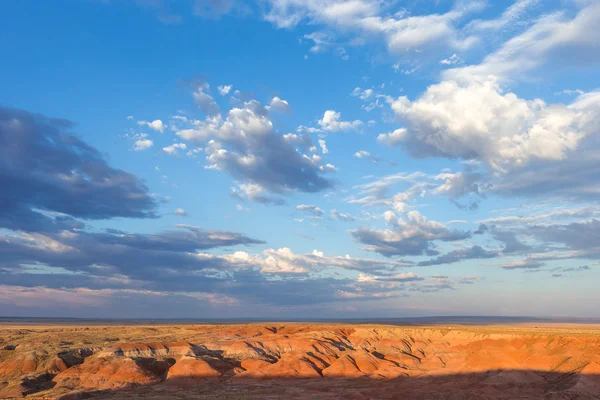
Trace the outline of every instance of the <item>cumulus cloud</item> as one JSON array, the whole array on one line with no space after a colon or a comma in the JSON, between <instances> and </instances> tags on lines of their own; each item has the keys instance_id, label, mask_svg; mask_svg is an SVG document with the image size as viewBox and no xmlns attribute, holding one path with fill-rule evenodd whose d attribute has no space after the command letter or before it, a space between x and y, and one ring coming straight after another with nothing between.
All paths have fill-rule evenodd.
<instances>
[{"instance_id":1,"label":"cumulus cloud","mask_svg":"<svg viewBox=\"0 0 600 400\"><path fill-rule=\"evenodd\" d=\"M239 299L256 304L291 305L326 303L340 300L337 294L340 290L350 293L360 291L351 280L343 278L335 279L319 275L322 271L330 274L336 271L385 273L391 277L397 269L408 265L401 261L386 261L326 255L316 250L308 254L296 254L290 248L269 249L257 254L240 251L229 253L211 254L202 251L220 247L262 243L235 232L207 230L181 224L177 230L147 234L136 234L113 230L105 233L77 232L73 231L46 235L0 234L0 250L4 256L0 262L0 278L5 285L28 287L43 286L52 290L78 290L83 287L93 290L135 290L172 295L176 293L192 297L197 293L211 293L224 298ZM33 264L44 265L43 269L33 274L26 271ZM364 299L373 298L365 294Z\"/></svg>"},{"instance_id":2,"label":"cumulus cloud","mask_svg":"<svg viewBox=\"0 0 600 400\"><path fill-rule=\"evenodd\" d=\"M379 139L393 145L402 142L415 156L442 156L451 158L480 159L496 170L503 171L526 164L533 160L563 160L577 147L582 139L591 132L592 122L600 113L595 100L581 98L568 106L560 105L549 106L539 99L528 101L519 98L513 93L504 93L495 78L467 82L447 81L429 87L424 95L413 103L404 96L392 102L392 108L397 115L409 124L409 128L401 134L395 132ZM473 110L467 113L463 110Z\"/></svg>"},{"instance_id":3,"label":"cumulus cloud","mask_svg":"<svg viewBox=\"0 0 600 400\"><path fill-rule=\"evenodd\" d=\"M321 217L324 215L324 211L320 208L314 205L306 205L302 204L302 205L295 206L297 210L310 214L316 217Z\"/></svg>"},{"instance_id":4,"label":"cumulus cloud","mask_svg":"<svg viewBox=\"0 0 600 400\"><path fill-rule=\"evenodd\" d=\"M387 211L384 215L385 221L388 228L384 230L371 229L363 227L350 232L355 240L365 245L364 250L380 253L385 256L402 255L434 255L438 253L434 246L434 242L439 240L445 242L461 240L470 237L470 233L451 229L441 223L429 220L417 211L411 211L407 213L407 218L398 218L392 211Z\"/></svg>"},{"instance_id":5,"label":"cumulus cloud","mask_svg":"<svg viewBox=\"0 0 600 400\"><path fill-rule=\"evenodd\" d=\"M332 209L330 212L331 216L334 220L338 220L350 222L356 220L353 216L347 213L342 213L337 211L336 209Z\"/></svg>"},{"instance_id":6,"label":"cumulus cloud","mask_svg":"<svg viewBox=\"0 0 600 400\"><path fill-rule=\"evenodd\" d=\"M33 208L63 213L69 216L90 219L102 219L118 217L151 217L155 215L156 201L150 194L145 184L138 178L122 170L110 167L100 152L86 143L71 132L73 123L62 119L55 119L21 110L0 107L0 186L11 189L0 191L0 220L14 220L18 214L31 221L38 220L47 221L45 217L29 219L32 215L37 215Z\"/></svg>"},{"instance_id":7,"label":"cumulus cloud","mask_svg":"<svg viewBox=\"0 0 600 400\"><path fill-rule=\"evenodd\" d=\"M202 148L196 148L188 151L186 154L189 158L195 158L205 150Z\"/></svg>"},{"instance_id":8,"label":"cumulus cloud","mask_svg":"<svg viewBox=\"0 0 600 400\"><path fill-rule=\"evenodd\" d=\"M478 259L495 258L500 256L500 252L495 250L487 250L478 245L472 245L474 246L455 250L430 260L418 262L418 266L428 266L448 264L471 259Z\"/></svg>"},{"instance_id":9,"label":"cumulus cloud","mask_svg":"<svg viewBox=\"0 0 600 400\"><path fill-rule=\"evenodd\" d=\"M217 89L218 89L220 95L225 96L230 92L233 86L231 85L219 85Z\"/></svg>"},{"instance_id":10,"label":"cumulus cloud","mask_svg":"<svg viewBox=\"0 0 600 400\"><path fill-rule=\"evenodd\" d=\"M138 125L145 126L146 126L161 133L163 133L166 128L165 124L160 120L155 120L150 122L148 121L138 121Z\"/></svg>"},{"instance_id":11,"label":"cumulus cloud","mask_svg":"<svg viewBox=\"0 0 600 400\"><path fill-rule=\"evenodd\" d=\"M527 74L538 69L544 62L568 63L572 60L585 60L587 64L600 62L594 49L598 46L598 24L594 22L600 17L600 5L582 1L574 18L559 12L538 18L529 28L505 42L498 50L486 56L481 64L445 70L440 83L430 85L423 94L413 101L404 96L388 101L395 115L405 125L393 131L379 135L379 141L391 146L403 145L413 156L456 158L481 161L491 173L489 177L495 192L501 195L547 195L584 198L592 192L588 186L598 175L596 150L599 144L593 133L597 131L600 114L600 95L596 92L582 93L569 103L548 103L538 98L526 99L507 89L507 85L516 80L527 78ZM497 23L503 25L531 6L532 2L522 1L511 7Z\"/></svg>"},{"instance_id":12,"label":"cumulus cloud","mask_svg":"<svg viewBox=\"0 0 600 400\"><path fill-rule=\"evenodd\" d=\"M458 172L454 173L450 172L444 172L435 176L435 181L444 181L440 185L434 188L432 192L437 195L443 195L455 199L470 194L482 194L491 189L491 185L483 182L483 175L479 173Z\"/></svg>"},{"instance_id":13,"label":"cumulus cloud","mask_svg":"<svg viewBox=\"0 0 600 400\"><path fill-rule=\"evenodd\" d=\"M333 187L333 182L322 175L336 170L334 165L324 162L322 157L310 151L314 147L311 137L307 134L290 133L283 135L277 132L267 114L267 110L257 100L251 100L238 107L231 108L224 119L221 115L208 116L205 120L191 120L189 128L177 130L177 135L185 140L203 144L206 155L207 168L227 172L242 184L275 194L284 194L292 191L317 192Z\"/></svg>"},{"instance_id":14,"label":"cumulus cloud","mask_svg":"<svg viewBox=\"0 0 600 400\"><path fill-rule=\"evenodd\" d=\"M333 34L319 31L303 35L303 39L310 41L314 44L309 48L309 52L317 54L318 53L323 53L332 50L343 60L345 61L349 59L349 57L344 47L337 43L335 36ZM305 54L305 58L307 57Z\"/></svg>"},{"instance_id":15,"label":"cumulus cloud","mask_svg":"<svg viewBox=\"0 0 600 400\"><path fill-rule=\"evenodd\" d=\"M511 170L497 177L494 183L493 192L499 195L509 197L535 197L547 199L551 198L567 200L588 201L595 199L600 191L600 156L597 149L600 148L600 142L594 134L582 141L577 151L566 159L559 162L536 162L529 165L525 168Z\"/></svg>"},{"instance_id":16,"label":"cumulus cloud","mask_svg":"<svg viewBox=\"0 0 600 400\"><path fill-rule=\"evenodd\" d=\"M397 270L411 264L403 260L387 261L328 255L321 251L298 255L288 248L268 249L259 254L239 250L212 254L206 251L227 247L257 245L263 242L240 233L220 230L207 230L188 225L178 225L172 230L149 233L134 233L113 229L93 229L77 218L100 219L119 217L153 217L157 196L149 194L141 181L123 171L111 168L97 151L70 133L70 124L62 120L55 120L21 111L2 109L0 116L0 162L3 184L15 190L0 196L4 213L0 213L0 226L5 229L0 234L0 280L4 284L2 292L11 296L0 296L1 307L18 302L22 305L26 298L41 301L48 296L72 304L82 296L92 303L78 305L78 310L94 306L104 307L111 298L138 300L151 305L156 297L167 303L174 301L180 304L229 304L240 299L246 303L278 306L329 303L338 301L379 299L397 296L396 291L409 289L401 285L421 283L408 273L401 275ZM381 278L389 288L367 287L344 275L356 275L366 271ZM265 191L260 185L252 183L236 186L246 198L261 196ZM295 143L294 151L305 148L300 137L285 139L278 135L282 143ZM324 215L323 209L305 204L302 210L318 216ZM185 215L185 209L174 209L173 214Z\"/></svg>"},{"instance_id":17,"label":"cumulus cloud","mask_svg":"<svg viewBox=\"0 0 600 400\"><path fill-rule=\"evenodd\" d=\"M391 132L378 135L377 140L381 143L385 144L391 147L395 147L395 146L404 142L408 139L408 130L405 128L398 128Z\"/></svg>"},{"instance_id":18,"label":"cumulus cloud","mask_svg":"<svg viewBox=\"0 0 600 400\"><path fill-rule=\"evenodd\" d=\"M266 108L270 111L274 111L282 113L291 113L291 110L287 101L283 100L276 96L277 97L273 97L269 104Z\"/></svg>"},{"instance_id":19,"label":"cumulus cloud","mask_svg":"<svg viewBox=\"0 0 600 400\"><path fill-rule=\"evenodd\" d=\"M329 152L329 151L326 145L326 141L323 139L319 139L318 142L320 147L322 151L322 154L328 154Z\"/></svg>"},{"instance_id":20,"label":"cumulus cloud","mask_svg":"<svg viewBox=\"0 0 600 400\"><path fill-rule=\"evenodd\" d=\"M583 255L594 257L600 256L600 220L594 219L575 222L567 224L542 224L534 225L528 228L527 232L539 239L547 242L561 244L572 250L578 250Z\"/></svg>"},{"instance_id":21,"label":"cumulus cloud","mask_svg":"<svg viewBox=\"0 0 600 400\"><path fill-rule=\"evenodd\" d=\"M476 43L476 37L461 34L455 25L466 15L481 8L481 2L471 2L460 5L443 14L413 15L403 12L390 14L387 3L373 1L361 0L350 2L341 2L330 0L324 2L271 0L263 18L279 27L291 28L304 21L312 25L322 25L336 30L340 33L350 37L351 41L362 43L374 40L382 40L391 54L402 55L425 48L449 47L456 49L467 49ZM316 37L314 51L321 51L331 43L331 37L322 33Z\"/></svg>"},{"instance_id":22,"label":"cumulus cloud","mask_svg":"<svg viewBox=\"0 0 600 400\"><path fill-rule=\"evenodd\" d=\"M431 196L445 196L459 206L455 199L467 196L475 196L475 200L471 197L473 204L477 204L477 199L483 197L490 190L491 186L479 172L453 172L445 170L437 175L430 175L420 172L407 173L403 172L382 177L369 177L370 181L353 187L358 192L347 199L349 203L365 206L382 206L395 209L400 212L406 211L414 200Z\"/></svg>"},{"instance_id":23,"label":"cumulus cloud","mask_svg":"<svg viewBox=\"0 0 600 400\"><path fill-rule=\"evenodd\" d=\"M236 205L236 209L241 212L250 212L252 211L248 208L241 206L243 205L237 204Z\"/></svg>"},{"instance_id":24,"label":"cumulus cloud","mask_svg":"<svg viewBox=\"0 0 600 400\"><path fill-rule=\"evenodd\" d=\"M134 151L142 151L147 149L153 146L153 141L149 139L139 139L134 142Z\"/></svg>"},{"instance_id":25,"label":"cumulus cloud","mask_svg":"<svg viewBox=\"0 0 600 400\"><path fill-rule=\"evenodd\" d=\"M371 162L376 163L380 161L380 159L369 152L364 150L359 150L361 151L357 151L354 155L355 158L364 159L370 160Z\"/></svg>"},{"instance_id":26,"label":"cumulus cloud","mask_svg":"<svg viewBox=\"0 0 600 400\"><path fill-rule=\"evenodd\" d=\"M211 95L207 93L210 89L210 84L206 83L198 85L193 95L194 100L201 110L209 115L213 116L220 114L220 108Z\"/></svg>"},{"instance_id":27,"label":"cumulus cloud","mask_svg":"<svg viewBox=\"0 0 600 400\"><path fill-rule=\"evenodd\" d=\"M544 264L538 260L527 258L527 259L499 264L496 265L508 270L519 269L534 269L542 267Z\"/></svg>"},{"instance_id":28,"label":"cumulus cloud","mask_svg":"<svg viewBox=\"0 0 600 400\"><path fill-rule=\"evenodd\" d=\"M322 119L318 121L319 126L324 130L330 132L348 131L355 130L359 128L363 125L363 122L359 120L349 121L345 121L341 120L341 113L333 110L327 110L324 114Z\"/></svg>"},{"instance_id":29,"label":"cumulus cloud","mask_svg":"<svg viewBox=\"0 0 600 400\"><path fill-rule=\"evenodd\" d=\"M388 270L394 270L406 265L401 262L388 262L369 259L355 258L348 256L327 256L322 252L315 250L309 254L300 254L294 253L289 247L276 250L272 249L265 250L263 253L265 257L262 262L270 269L273 268L280 269L285 271L306 272L310 271L315 272L329 268L359 271Z\"/></svg>"},{"instance_id":30,"label":"cumulus cloud","mask_svg":"<svg viewBox=\"0 0 600 400\"><path fill-rule=\"evenodd\" d=\"M181 225L179 229L151 234L136 234L113 230L102 233L96 233L84 231L64 231L56 233L33 234L2 234L2 242L0 246L6 255L0 263L0 267L8 271L19 271L24 264L33 263L43 264L50 268L61 268L74 272L84 273L90 276L103 276L120 274L133 279L154 281L159 276L169 276L174 272L173 267L183 275L188 274L192 271L218 267L218 263L213 262L210 257L198 255L197 251L226 246L257 244L262 242L237 233L225 231L209 231L190 226ZM176 282L175 276L169 277Z\"/></svg>"},{"instance_id":31,"label":"cumulus cloud","mask_svg":"<svg viewBox=\"0 0 600 400\"><path fill-rule=\"evenodd\" d=\"M352 96L357 97L365 103L360 107L368 112L369 112L377 108L383 107L385 103L389 102L392 99L388 96L377 92L372 88L366 89L361 89L360 87L356 87L351 93ZM379 88L383 88L383 86Z\"/></svg>"},{"instance_id":32,"label":"cumulus cloud","mask_svg":"<svg viewBox=\"0 0 600 400\"><path fill-rule=\"evenodd\" d=\"M173 214L180 216L187 216L187 211L182 208L178 208L173 211Z\"/></svg>"},{"instance_id":33,"label":"cumulus cloud","mask_svg":"<svg viewBox=\"0 0 600 400\"><path fill-rule=\"evenodd\" d=\"M248 200L254 202L265 204L282 205L286 203L284 199L268 195L265 189L261 186L257 184L240 184L236 187L232 187L231 194L233 197L243 201Z\"/></svg>"},{"instance_id":34,"label":"cumulus cloud","mask_svg":"<svg viewBox=\"0 0 600 400\"><path fill-rule=\"evenodd\" d=\"M169 155L179 155L179 150L186 150L188 146L184 143L175 143L171 145L163 148L163 152L164 152Z\"/></svg>"},{"instance_id":35,"label":"cumulus cloud","mask_svg":"<svg viewBox=\"0 0 600 400\"><path fill-rule=\"evenodd\" d=\"M442 59L439 63L443 65L452 65L463 64L464 62L455 52L454 54L446 59Z\"/></svg>"}]
</instances>

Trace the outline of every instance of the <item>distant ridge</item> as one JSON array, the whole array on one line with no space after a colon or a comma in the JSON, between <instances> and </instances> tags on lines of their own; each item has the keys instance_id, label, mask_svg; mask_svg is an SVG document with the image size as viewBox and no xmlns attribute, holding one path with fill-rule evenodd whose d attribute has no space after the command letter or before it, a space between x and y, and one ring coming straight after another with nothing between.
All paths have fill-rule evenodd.
<instances>
[{"instance_id":1,"label":"distant ridge","mask_svg":"<svg viewBox=\"0 0 600 400\"><path fill-rule=\"evenodd\" d=\"M186 324L233 324L256 323L334 323L357 324L377 324L402 326L433 325L485 325L508 324L543 323L586 324L600 324L600 318L543 317L485 316L442 316L420 317L378 318L332 318L296 319L254 318L128 318L89 318L67 317L18 317L9 316L0 318L0 324L25 324L38 325L42 324L107 325L145 325Z\"/></svg>"}]
</instances>

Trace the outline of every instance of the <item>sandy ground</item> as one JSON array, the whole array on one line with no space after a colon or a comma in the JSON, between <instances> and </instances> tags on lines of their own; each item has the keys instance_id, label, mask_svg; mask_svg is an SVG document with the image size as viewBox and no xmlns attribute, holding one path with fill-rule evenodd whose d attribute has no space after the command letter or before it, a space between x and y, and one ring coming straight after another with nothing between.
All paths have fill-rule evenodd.
<instances>
[{"instance_id":1,"label":"sandy ground","mask_svg":"<svg viewBox=\"0 0 600 400\"><path fill-rule=\"evenodd\" d=\"M287 323L148 325L84 325L63 323L56 325L4 321L0 326L0 398L65 399L94 398L116 398L281 399L600 399L600 324L523 323L510 325L465 326L454 325L403 326L372 324Z\"/></svg>"}]
</instances>

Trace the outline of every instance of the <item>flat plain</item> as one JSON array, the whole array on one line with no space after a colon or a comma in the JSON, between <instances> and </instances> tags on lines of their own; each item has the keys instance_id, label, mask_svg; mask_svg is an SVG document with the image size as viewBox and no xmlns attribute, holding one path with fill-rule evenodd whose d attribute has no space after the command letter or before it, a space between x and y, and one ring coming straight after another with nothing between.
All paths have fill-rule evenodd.
<instances>
[{"instance_id":1,"label":"flat plain","mask_svg":"<svg viewBox=\"0 0 600 400\"><path fill-rule=\"evenodd\" d=\"M114 325L42 324L13 321L0 323L0 398L57 399L115 399L119 398L156 399L174 398L205 399L585 399L600 398L600 326L591 324L527 323L508 325L451 325L401 326L378 324L302 323L191 324Z\"/></svg>"}]
</instances>

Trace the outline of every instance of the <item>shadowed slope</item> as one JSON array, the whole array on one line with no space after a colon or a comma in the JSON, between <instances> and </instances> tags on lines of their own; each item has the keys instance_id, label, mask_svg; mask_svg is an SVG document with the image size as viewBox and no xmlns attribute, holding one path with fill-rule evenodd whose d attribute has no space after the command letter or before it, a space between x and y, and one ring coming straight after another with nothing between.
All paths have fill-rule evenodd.
<instances>
[{"instance_id":1,"label":"shadowed slope","mask_svg":"<svg viewBox=\"0 0 600 400\"><path fill-rule=\"evenodd\" d=\"M161 398L184 395L190 398L324 398L452 398L600 398L600 336L598 330L582 328L466 327L403 327L368 325L271 324L267 325L241 325L168 326L152 327L101 327L3 328L0 333L4 350L0 350L0 398L22 397L33 398L113 398L120 397Z\"/></svg>"}]
</instances>

